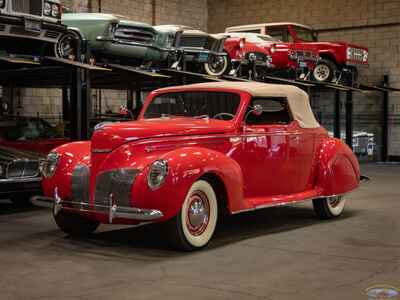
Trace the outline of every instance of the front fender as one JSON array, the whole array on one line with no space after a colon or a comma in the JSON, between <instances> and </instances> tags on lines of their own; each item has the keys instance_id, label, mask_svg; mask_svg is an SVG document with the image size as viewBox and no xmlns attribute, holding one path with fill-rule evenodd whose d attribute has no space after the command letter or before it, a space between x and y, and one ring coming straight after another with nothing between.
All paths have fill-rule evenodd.
<instances>
[{"instance_id":1,"label":"front fender","mask_svg":"<svg viewBox=\"0 0 400 300\"><path fill-rule=\"evenodd\" d=\"M359 186L360 174L360 168L357 159L354 154L348 146L340 140L335 138L326 138L322 143L318 153L318 162L317 181L316 185L323 196L328 196L344 194L353 190Z\"/></svg>"},{"instance_id":2,"label":"front fender","mask_svg":"<svg viewBox=\"0 0 400 300\"><path fill-rule=\"evenodd\" d=\"M90 167L91 162L90 161L91 156L90 152L91 142L89 141L84 141L80 142L74 142L62 145L62 146L56 148L51 152L57 152L59 155L59 159L57 167L55 173L52 177L48 178L43 178L42 182L42 186L44 191L45 196L50 197L54 197L54 188L57 187L59 196L64 199L70 196L71 190L71 183L72 173L75 166L79 164L85 164Z\"/></svg>"},{"instance_id":3,"label":"front fender","mask_svg":"<svg viewBox=\"0 0 400 300\"><path fill-rule=\"evenodd\" d=\"M206 174L213 174L219 177L224 184L227 192L228 207L231 212L252 207L243 201L243 176L239 165L233 160L224 154L220 152L200 147L184 147L160 155L158 159L164 159L168 161L169 169L169 174L164 184L158 189L153 191L148 187L147 180L150 164L144 169L136 179L132 189L132 192L134 205L143 208L156 208L162 211L166 219L173 217L179 212L181 208L188 191L194 182Z\"/></svg>"}]
</instances>

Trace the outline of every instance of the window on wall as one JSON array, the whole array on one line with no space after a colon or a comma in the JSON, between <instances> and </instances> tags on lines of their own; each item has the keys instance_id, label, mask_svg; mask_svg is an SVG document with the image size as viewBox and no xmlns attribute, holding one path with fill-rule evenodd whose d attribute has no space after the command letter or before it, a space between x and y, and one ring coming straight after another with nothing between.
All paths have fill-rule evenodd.
<instances>
[{"instance_id":1,"label":"window on wall","mask_svg":"<svg viewBox=\"0 0 400 300\"><path fill-rule=\"evenodd\" d=\"M292 118L288 106L286 98L280 97L270 97L266 98L253 98L250 105L249 110L256 105L261 105L263 109L262 115L258 116L251 114L249 114L246 120L246 124L251 125L261 125L284 124L289 124L292 120Z\"/></svg>"}]
</instances>

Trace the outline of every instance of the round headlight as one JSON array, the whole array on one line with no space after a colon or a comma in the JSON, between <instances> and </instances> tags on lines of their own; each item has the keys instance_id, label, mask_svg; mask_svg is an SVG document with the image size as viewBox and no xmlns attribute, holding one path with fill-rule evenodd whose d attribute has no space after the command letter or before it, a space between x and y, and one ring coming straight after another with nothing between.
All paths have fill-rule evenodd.
<instances>
[{"instance_id":1,"label":"round headlight","mask_svg":"<svg viewBox=\"0 0 400 300\"><path fill-rule=\"evenodd\" d=\"M0 8L4 8L5 4L5 0L0 0Z\"/></svg>"},{"instance_id":2,"label":"round headlight","mask_svg":"<svg viewBox=\"0 0 400 300\"><path fill-rule=\"evenodd\" d=\"M47 16L50 16L52 12L52 8L50 3L46 2L44 4L43 14Z\"/></svg>"},{"instance_id":3,"label":"round headlight","mask_svg":"<svg viewBox=\"0 0 400 300\"><path fill-rule=\"evenodd\" d=\"M148 175L147 182L148 180L148 185L150 189L154 190L158 188L163 184L168 173L168 164L166 160L158 160L154 162L153 162L150 168Z\"/></svg>"},{"instance_id":4,"label":"round headlight","mask_svg":"<svg viewBox=\"0 0 400 300\"><path fill-rule=\"evenodd\" d=\"M50 152L47 156L45 160L41 162L40 168L41 170L42 175L47 178L53 176L56 170L58 163L59 158L59 154L56 152Z\"/></svg>"},{"instance_id":5,"label":"round headlight","mask_svg":"<svg viewBox=\"0 0 400 300\"><path fill-rule=\"evenodd\" d=\"M57 4L52 4L51 14L53 17L58 18L60 15L60 6Z\"/></svg>"}]
</instances>

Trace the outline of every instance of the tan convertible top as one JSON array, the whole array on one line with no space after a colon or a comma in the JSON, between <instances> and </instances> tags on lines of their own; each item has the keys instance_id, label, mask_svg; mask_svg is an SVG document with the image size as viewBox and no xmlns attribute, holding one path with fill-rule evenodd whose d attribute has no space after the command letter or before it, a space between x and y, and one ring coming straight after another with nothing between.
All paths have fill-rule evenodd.
<instances>
[{"instance_id":1,"label":"tan convertible top","mask_svg":"<svg viewBox=\"0 0 400 300\"><path fill-rule=\"evenodd\" d=\"M289 107L294 119L298 121L299 125L303 128L317 128L321 126L316 119L311 108L308 95L302 89L289 85L271 84L256 82L231 82L228 81L224 82L215 82L203 83L180 86L178 88L191 89L229 89L246 92L255 97L287 97ZM176 89L177 87L161 89L166 92L170 89Z\"/></svg>"}]
</instances>

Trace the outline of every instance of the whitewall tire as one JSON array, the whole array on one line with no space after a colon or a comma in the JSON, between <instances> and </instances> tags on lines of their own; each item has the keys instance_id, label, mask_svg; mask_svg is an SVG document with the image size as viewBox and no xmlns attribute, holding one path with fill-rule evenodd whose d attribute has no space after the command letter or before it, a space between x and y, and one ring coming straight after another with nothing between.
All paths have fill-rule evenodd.
<instances>
[{"instance_id":1,"label":"whitewall tire","mask_svg":"<svg viewBox=\"0 0 400 300\"><path fill-rule=\"evenodd\" d=\"M188 192L181 209L177 216L167 223L168 236L169 240L174 247L180 250L190 251L202 248L208 244L214 233L216 227L218 216L218 208L217 197L211 184L204 180L197 180L191 187Z\"/></svg>"},{"instance_id":2,"label":"whitewall tire","mask_svg":"<svg viewBox=\"0 0 400 300\"><path fill-rule=\"evenodd\" d=\"M321 198L313 200L313 205L314 209L318 216L322 219L329 219L334 218L340 216L344 209L345 208L346 200L343 196L335 196L333 197Z\"/></svg>"},{"instance_id":3,"label":"whitewall tire","mask_svg":"<svg viewBox=\"0 0 400 300\"><path fill-rule=\"evenodd\" d=\"M227 55L221 56L215 56L215 55L211 57L209 62L204 64L204 67L205 71L208 75L215 76L220 76L228 72L229 62L228 57Z\"/></svg>"}]
</instances>

